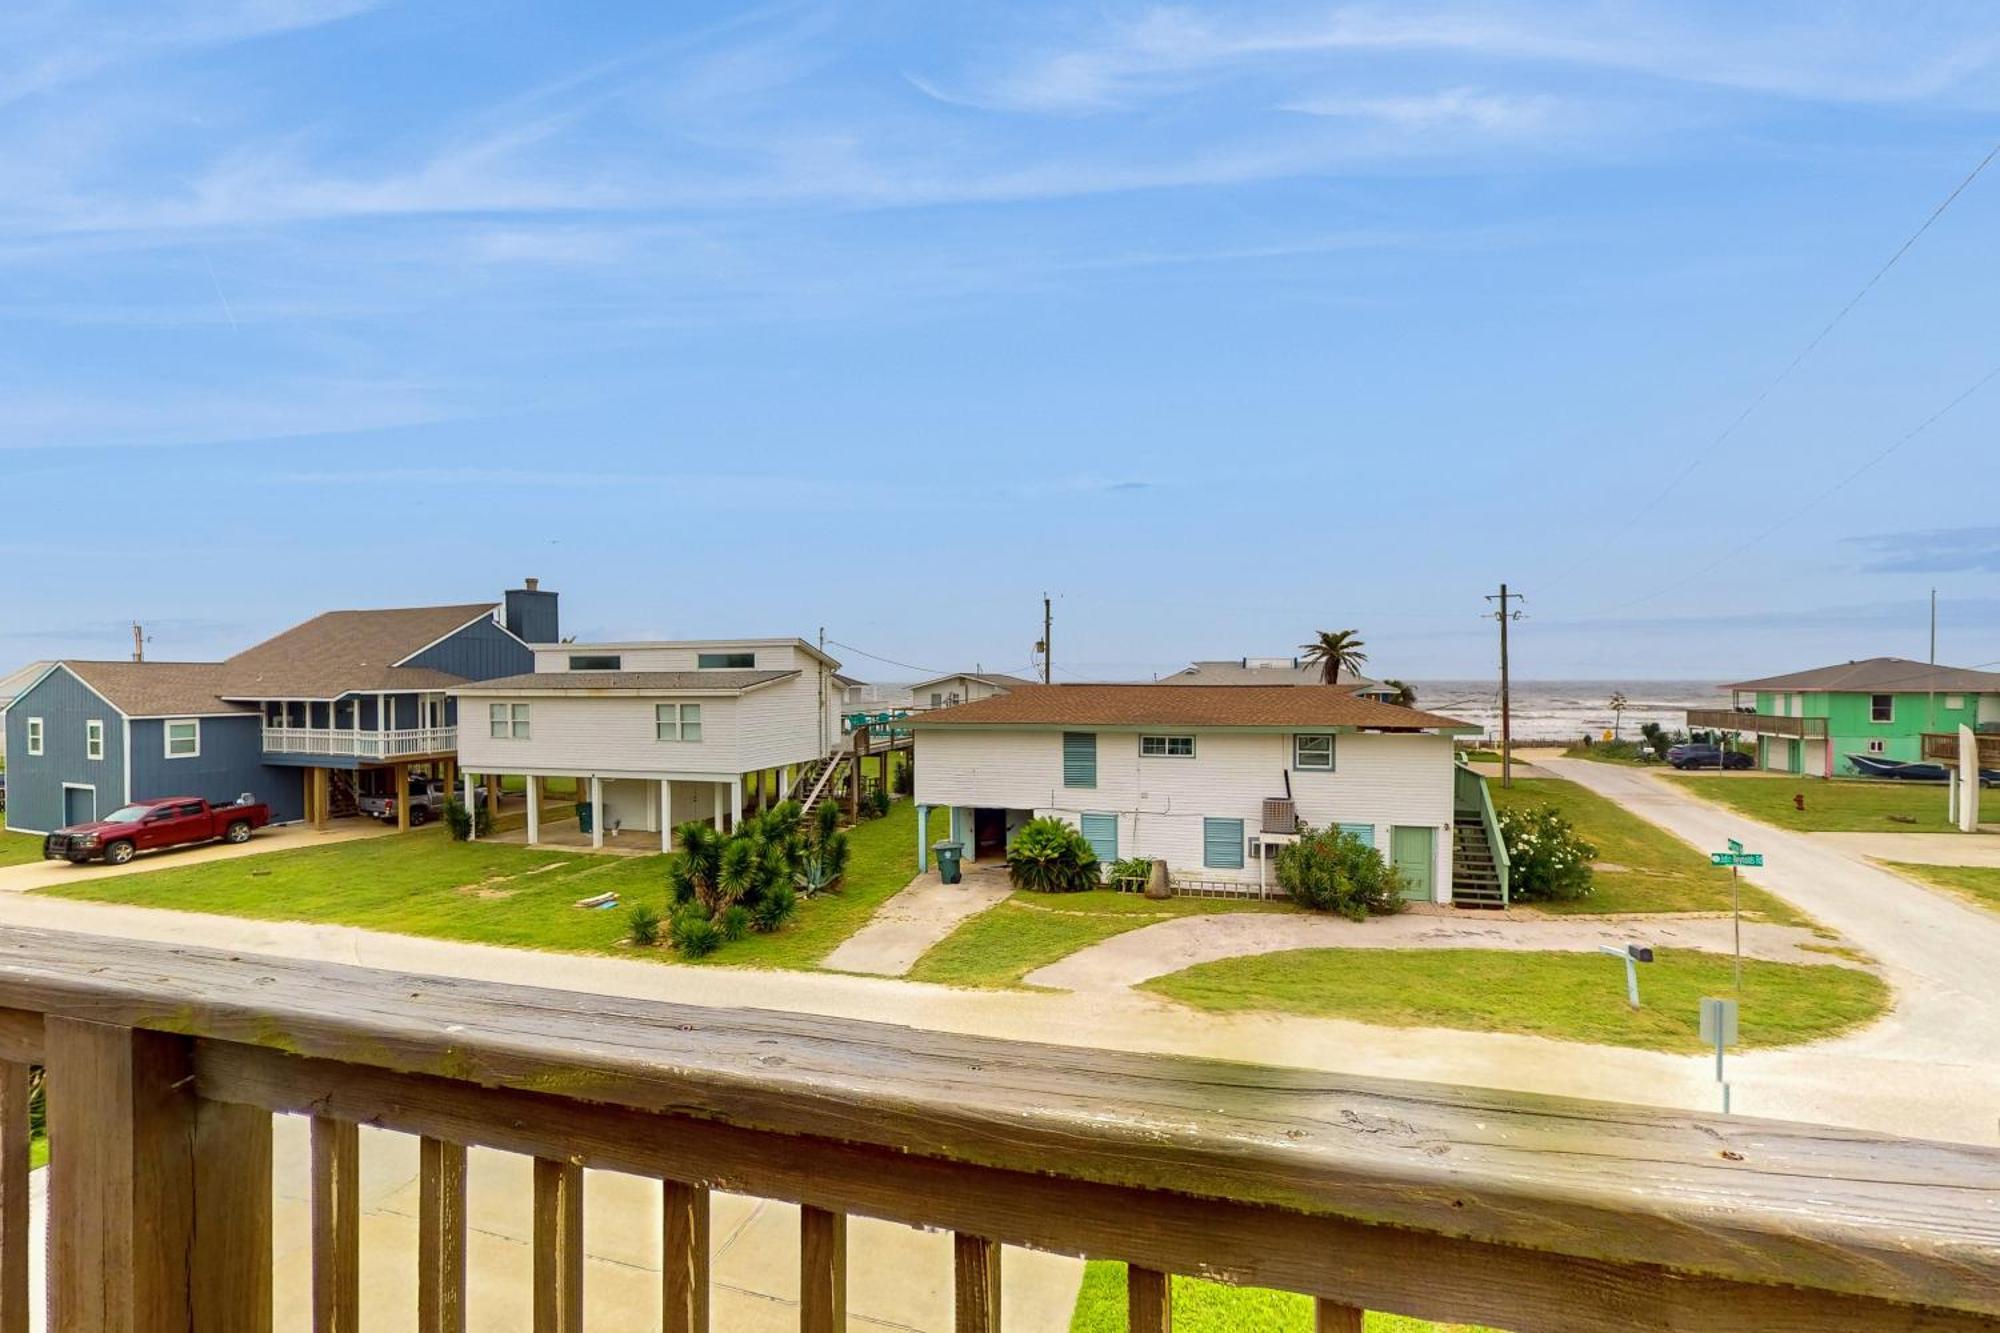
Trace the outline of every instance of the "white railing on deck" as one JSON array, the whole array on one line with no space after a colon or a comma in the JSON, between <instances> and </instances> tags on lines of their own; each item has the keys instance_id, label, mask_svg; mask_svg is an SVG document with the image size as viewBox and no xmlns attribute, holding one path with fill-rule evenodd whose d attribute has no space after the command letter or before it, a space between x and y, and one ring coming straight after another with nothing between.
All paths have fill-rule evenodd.
<instances>
[{"instance_id":1,"label":"white railing on deck","mask_svg":"<svg viewBox=\"0 0 2000 1333\"><path fill-rule=\"evenodd\" d=\"M302 755L349 756L366 759L390 759L405 756L452 751L456 750L456 727L433 727L401 729L387 731L265 726L263 733L264 752Z\"/></svg>"}]
</instances>

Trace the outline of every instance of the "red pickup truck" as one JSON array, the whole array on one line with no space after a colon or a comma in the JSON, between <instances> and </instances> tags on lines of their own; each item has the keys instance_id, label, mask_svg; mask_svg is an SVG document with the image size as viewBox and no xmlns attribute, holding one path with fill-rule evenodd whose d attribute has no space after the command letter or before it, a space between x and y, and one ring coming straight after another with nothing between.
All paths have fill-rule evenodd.
<instances>
[{"instance_id":1,"label":"red pickup truck","mask_svg":"<svg viewBox=\"0 0 2000 1333\"><path fill-rule=\"evenodd\" d=\"M201 798L173 797L138 802L121 807L103 819L58 830L45 836L43 854L46 859L65 859L79 864L96 858L117 866L129 862L138 852L219 840L235 843L248 842L253 829L267 825L271 816L267 804L245 803L216 806Z\"/></svg>"}]
</instances>

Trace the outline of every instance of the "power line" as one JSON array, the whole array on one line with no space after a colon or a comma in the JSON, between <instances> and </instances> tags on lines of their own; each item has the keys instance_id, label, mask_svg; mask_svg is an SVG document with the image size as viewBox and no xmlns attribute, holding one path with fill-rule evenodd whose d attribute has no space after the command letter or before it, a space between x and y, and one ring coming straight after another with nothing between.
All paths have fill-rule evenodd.
<instances>
[{"instance_id":1,"label":"power line","mask_svg":"<svg viewBox=\"0 0 2000 1333\"><path fill-rule=\"evenodd\" d=\"M1640 597L1626 601L1592 614L1605 615L1624 610L1681 587L1713 571L1785 527L1838 492L1889 457L2000 376L2000 365L1996 365L1949 402L1843 477L1747 540L1729 549L1709 563L1678 579Z\"/></svg>"},{"instance_id":2,"label":"power line","mask_svg":"<svg viewBox=\"0 0 2000 1333\"><path fill-rule=\"evenodd\" d=\"M933 676L947 674L939 669L912 664L883 656L828 637L827 643L876 661Z\"/></svg>"},{"instance_id":3,"label":"power line","mask_svg":"<svg viewBox=\"0 0 2000 1333\"><path fill-rule=\"evenodd\" d=\"M2000 143L1996 143L1844 305L1833 315L1777 375L1766 383L1740 412L1651 497L1653 503L1662 502L1717 451L1805 361L1916 244L1961 195L2000 154ZM1538 589L1542 595L1594 559L1612 539L1608 535Z\"/></svg>"}]
</instances>

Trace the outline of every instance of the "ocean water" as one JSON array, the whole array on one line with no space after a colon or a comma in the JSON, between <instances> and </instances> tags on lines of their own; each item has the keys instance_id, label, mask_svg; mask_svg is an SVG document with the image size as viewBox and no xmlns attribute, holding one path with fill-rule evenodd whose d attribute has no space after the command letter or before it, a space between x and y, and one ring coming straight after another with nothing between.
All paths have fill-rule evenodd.
<instances>
[{"instance_id":1,"label":"ocean water","mask_svg":"<svg viewBox=\"0 0 2000 1333\"><path fill-rule=\"evenodd\" d=\"M1516 680L1512 682L1512 735L1516 741L1574 741L1587 733L1594 738L1613 728L1612 694L1622 692L1628 701L1620 734L1634 738L1644 722L1654 721L1672 730L1684 727L1686 708L1727 706L1728 694L1715 683L1692 681L1577 680ZM1499 695L1497 679L1413 681L1419 708L1457 718L1480 727L1486 735L1497 738L1499 730Z\"/></svg>"}]
</instances>

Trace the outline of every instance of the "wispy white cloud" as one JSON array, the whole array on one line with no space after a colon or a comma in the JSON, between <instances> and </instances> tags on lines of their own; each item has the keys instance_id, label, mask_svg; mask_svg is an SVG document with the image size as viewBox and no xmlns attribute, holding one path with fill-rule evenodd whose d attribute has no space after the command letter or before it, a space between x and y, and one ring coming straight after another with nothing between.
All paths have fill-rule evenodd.
<instances>
[{"instance_id":1,"label":"wispy white cloud","mask_svg":"<svg viewBox=\"0 0 2000 1333\"><path fill-rule=\"evenodd\" d=\"M1507 95L1463 87L1427 93L1383 96L1360 96L1341 94L1309 96L1284 104L1284 110L1320 117L1372 120L1415 132L1468 129L1500 135L1521 135L1555 128L1565 107L1561 99L1547 94Z\"/></svg>"},{"instance_id":2,"label":"wispy white cloud","mask_svg":"<svg viewBox=\"0 0 2000 1333\"><path fill-rule=\"evenodd\" d=\"M435 423L463 415L440 402L426 386L394 379L325 379L265 383L255 391L217 390L205 393L188 390L140 395L146 386L124 385L99 393L77 388L64 392L0 392L0 450L120 446L143 447L270 440L379 430Z\"/></svg>"}]
</instances>

